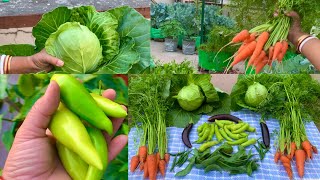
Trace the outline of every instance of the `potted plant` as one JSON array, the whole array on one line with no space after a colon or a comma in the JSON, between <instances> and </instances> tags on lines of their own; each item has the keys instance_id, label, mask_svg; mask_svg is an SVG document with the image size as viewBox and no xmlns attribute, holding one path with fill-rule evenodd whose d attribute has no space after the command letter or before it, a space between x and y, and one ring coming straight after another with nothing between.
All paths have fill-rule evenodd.
<instances>
[{"instance_id":1,"label":"potted plant","mask_svg":"<svg viewBox=\"0 0 320 180\"><path fill-rule=\"evenodd\" d=\"M172 52L176 51L177 49L178 36L183 33L184 33L184 29L182 27L181 23L176 20L170 20L166 21L162 24L161 29L163 33L166 38L165 39L165 51Z\"/></svg>"},{"instance_id":2,"label":"potted plant","mask_svg":"<svg viewBox=\"0 0 320 180\"><path fill-rule=\"evenodd\" d=\"M236 51L236 47L234 46L229 46L225 48L220 52L217 55L217 53L225 44L229 43L237 32L237 30L236 29L232 29L224 26L215 26L212 30L208 36L208 41L204 44L201 45L199 51L199 66L204 69L216 72L223 72L227 65L228 65L229 61L225 61L231 57L234 52Z\"/></svg>"}]
</instances>

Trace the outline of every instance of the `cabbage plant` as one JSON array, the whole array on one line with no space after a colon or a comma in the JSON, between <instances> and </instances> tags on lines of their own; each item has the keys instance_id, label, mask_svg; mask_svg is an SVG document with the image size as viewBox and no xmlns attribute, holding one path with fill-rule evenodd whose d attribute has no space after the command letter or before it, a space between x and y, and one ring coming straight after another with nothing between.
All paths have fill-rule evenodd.
<instances>
[{"instance_id":1,"label":"cabbage plant","mask_svg":"<svg viewBox=\"0 0 320 180\"><path fill-rule=\"evenodd\" d=\"M111 74L139 73L149 67L153 64L150 54L150 23L139 13L133 8L126 6L116 8L103 12L97 12L94 6L83 6L73 8L63 7L59 7L49 12L44 14L38 24L33 28L32 33L35 38L35 47L29 45L27 49L33 49L33 54L45 48L49 54L59 58L66 63L63 67L55 70L59 72L74 73L88 73ZM30 55L29 51L24 53L20 49L21 45L7 45L5 46L0 46L0 53L11 55Z\"/></svg>"}]
</instances>

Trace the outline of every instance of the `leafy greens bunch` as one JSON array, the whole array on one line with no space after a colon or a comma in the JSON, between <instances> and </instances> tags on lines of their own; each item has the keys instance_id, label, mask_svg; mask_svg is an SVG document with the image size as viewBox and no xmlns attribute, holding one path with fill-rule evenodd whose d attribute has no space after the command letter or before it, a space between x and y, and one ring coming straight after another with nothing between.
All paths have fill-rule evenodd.
<instances>
[{"instance_id":1,"label":"leafy greens bunch","mask_svg":"<svg viewBox=\"0 0 320 180\"><path fill-rule=\"evenodd\" d=\"M35 48L31 45L9 45L0 47L0 53L12 55L22 55L26 56L38 52L44 48L49 54L62 59L65 63L63 67L55 70L70 73L89 73L114 74L139 73L151 65L150 51L149 30L150 26L148 21L144 17L131 7L125 6L116 8L103 12L97 12L93 6L82 6L73 8L59 7L50 12L44 14L38 24L33 28L32 33L35 38ZM28 47L26 52L21 52L21 46Z\"/></svg>"}]
</instances>

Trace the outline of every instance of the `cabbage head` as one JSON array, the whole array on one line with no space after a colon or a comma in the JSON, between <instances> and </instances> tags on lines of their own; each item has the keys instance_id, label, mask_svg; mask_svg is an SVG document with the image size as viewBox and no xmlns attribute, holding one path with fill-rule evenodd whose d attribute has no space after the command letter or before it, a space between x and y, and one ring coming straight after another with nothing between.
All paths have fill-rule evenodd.
<instances>
[{"instance_id":1,"label":"cabbage head","mask_svg":"<svg viewBox=\"0 0 320 180\"><path fill-rule=\"evenodd\" d=\"M177 96L174 96L175 99L176 97L181 108L187 111L192 111L198 109L202 104L204 100L204 97L202 92L201 91L200 87L192 83L192 84L183 87L179 92Z\"/></svg>"},{"instance_id":2,"label":"cabbage head","mask_svg":"<svg viewBox=\"0 0 320 180\"><path fill-rule=\"evenodd\" d=\"M268 94L268 92L267 88L263 85L257 82L254 82L254 84L249 86L247 92L246 90L245 99L245 103L250 106L253 107L258 107L260 103L264 101L266 98Z\"/></svg>"},{"instance_id":3,"label":"cabbage head","mask_svg":"<svg viewBox=\"0 0 320 180\"><path fill-rule=\"evenodd\" d=\"M48 53L64 61L64 65L61 70L68 73L90 73L94 71L102 60L103 59L102 50L98 37L85 26L81 25L77 22L68 22L61 25L56 32L52 33L47 40L45 46Z\"/></svg>"}]
</instances>

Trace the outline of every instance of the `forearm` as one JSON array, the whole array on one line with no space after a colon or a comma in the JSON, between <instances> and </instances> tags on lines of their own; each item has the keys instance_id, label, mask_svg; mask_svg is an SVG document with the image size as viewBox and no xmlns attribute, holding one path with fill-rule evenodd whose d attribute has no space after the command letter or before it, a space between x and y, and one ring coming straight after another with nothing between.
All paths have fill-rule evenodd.
<instances>
[{"instance_id":1,"label":"forearm","mask_svg":"<svg viewBox=\"0 0 320 180\"><path fill-rule=\"evenodd\" d=\"M15 56L17 57L12 57L12 60L10 62L10 68L8 73L11 74L19 74L32 73L37 72L37 69L35 69L33 63L30 59L30 57L23 57Z\"/></svg>"},{"instance_id":2,"label":"forearm","mask_svg":"<svg viewBox=\"0 0 320 180\"><path fill-rule=\"evenodd\" d=\"M318 39L311 39L302 47L301 52L314 66L317 70L320 70L320 40Z\"/></svg>"}]
</instances>

